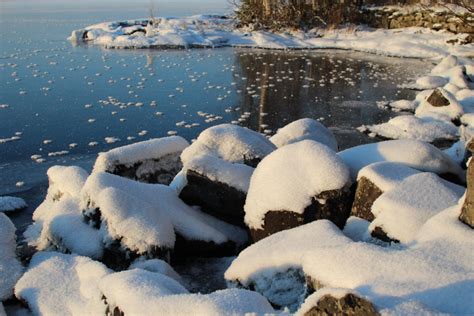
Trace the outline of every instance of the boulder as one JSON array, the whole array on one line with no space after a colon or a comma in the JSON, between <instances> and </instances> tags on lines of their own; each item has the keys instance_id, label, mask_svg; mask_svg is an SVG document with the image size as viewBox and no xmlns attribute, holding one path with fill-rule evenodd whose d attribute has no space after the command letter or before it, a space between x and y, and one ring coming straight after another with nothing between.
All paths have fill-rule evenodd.
<instances>
[{"instance_id":1,"label":"boulder","mask_svg":"<svg viewBox=\"0 0 474 316\"><path fill-rule=\"evenodd\" d=\"M352 196L350 188L351 182L348 169L342 160L329 147L311 140L305 140L279 148L262 160L252 176L245 206L245 221L250 230L253 240L256 241L282 230L288 229L320 219L329 219L342 229L349 215Z\"/></svg>"},{"instance_id":2,"label":"boulder","mask_svg":"<svg viewBox=\"0 0 474 316\"><path fill-rule=\"evenodd\" d=\"M464 223L474 229L474 163L471 157L469 163L467 175L467 188L466 195L462 209L459 219Z\"/></svg>"},{"instance_id":3,"label":"boulder","mask_svg":"<svg viewBox=\"0 0 474 316\"><path fill-rule=\"evenodd\" d=\"M342 315L365 316L375 316L379 314L372 303L356 294L348 292L344 294L340 293L343 290L333 290L334 294L329 291L323 291L329 293L322 295L318 292L314 294L314 298L310 296L304 304L304 311L301 311L297 314L307 316L319 316ZM311 303L312 307L309 307Z\"/></svg>"},{"instance_id":4,"label":"boulder","mask_svg":"<svg viewBox=\"0 0 474 316\"><path fill-rule=\"evenodd\" d=\"M448 106L450 103L448 99L443 96L439 89L435 89L429 97L428 96L427 102L431 104L432 106L437 107Z\"/></svg>"}]
</instances>

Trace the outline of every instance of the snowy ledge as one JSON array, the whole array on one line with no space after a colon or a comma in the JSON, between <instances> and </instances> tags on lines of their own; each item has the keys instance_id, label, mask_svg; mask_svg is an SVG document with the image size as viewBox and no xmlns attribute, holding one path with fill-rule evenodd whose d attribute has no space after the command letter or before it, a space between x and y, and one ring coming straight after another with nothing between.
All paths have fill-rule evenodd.
<instances>
[{"instance_id":1,"label":"snowy ledge","mask_svg":"<svg viewBox=\"0 0 474 316\"><path fill-rule=\"evenodd\" d=\"M202 48L235 47L274 49L344 49L397 57L426 58L438 59L449 54L467 57L474 57L474 44L459 45L447 43L464 38L466 34L455 34L445 31L436 31L424 28L416 27L400 29L374 29L360 26L333 30L319 29L314 29L307 32L299 31L288 31L275 33L261 30L235 29L234 20L228 17L213 15L198 15L180 18L168 17L156 18L152 26L147 19L107 22L92 25L85 28L73 31L68 40L76 44L86 42L112 49L135 49L154 48L159 49L182 48Z\"/></svg>"}]
</instances>

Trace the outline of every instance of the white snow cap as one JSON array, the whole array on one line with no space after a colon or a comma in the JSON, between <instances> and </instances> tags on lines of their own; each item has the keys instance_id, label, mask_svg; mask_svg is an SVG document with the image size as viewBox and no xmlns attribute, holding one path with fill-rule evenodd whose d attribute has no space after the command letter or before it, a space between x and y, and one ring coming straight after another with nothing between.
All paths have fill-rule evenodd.
<instances>
[{"instance_id":1,"label":"white snow cap","mask_svg":"<svg viewBox=\"0 0 474 316\"><path fill-rule=\"evenodd\" d=\"M328 147L312 140L305 140L280 148L262 160L255 170L252 176L245 206L245 221L248 226L255 229L262 228L265 215L268 211L287 211L302 214L315 196L325 191L340 189L350 183L349 170L335 152Z\"/></svg>"},{"instance_id":2,"label":"white snow cap","mask_svg":"<svg viewBox=\"0 0 474 316\"><path fill-rule=\"evenodd\" d=\"M152 159L158 159L166 155L175 153L180 154L189 144L185 139L179 136L172 136L161 138L148 140L113 149L107 152L100 153L94 165L94 172L109 171L113 171L116 164L120 164L129 166L134 164L134 163Z\"/></svg>"},{"instance_id":3,"label":"white snow cap","mask_svg":"<svg viewBox=\"0 0 474 316\"><path fill-rule=\"evenodd\" d=\"M47 172L49 183L48 195L55 196L53 195L62 194L60 195L66 194L71 197L78 197L83 186L89 174L83 169L79 167L75 166L54 166L49 168Z\"/></svg>"},{"instance_id":4,"label":"white snow cap","mask_svg":"<svg viewBox=\"0 0 474 316\"><path fill-rule=\"evenodd\" d=\"M303 140L308 139L322 143L337 152L338 148L337 142L331 131L318 121L308 118L304 118L293 122L279 129L275 135L270 138L270 141L278 147L280 147Z\"/></svg>"},{"instance_id":5,"label":"white snow cap","mask_svg":"<svg viewBox=\"0 0 474 316\"><path fill-rule=\"evenodd\" d=\"M21 198L8 196L0 196L0 212L10 212L25 208L27 207L27 205L25 201Z\"/></svg>"},{"instance_id":6,"label":"white snow cap","mask_svg":"<svg viewBox=\"0 0 474 316\"><path fill-rule=\"evenodd\" d=\"M129 269L140 269L162 274L175 280L181 284L181 278L177 272L166 262L160 259L156 259L142 260L138 259L130 265Z\"/></svg>"},{"instance_id":7,"label":"white snow cap","mask_svg":"<svg viewBox=\"0 0 474 316\"><path fill-rule=\"evenodd\" d=\"M457 57L453 55L449 55L444 58L431 70L431 74L435 75L439 75L443 74L450 69L460 64Z\"/></svg>"},{"instance_id":8,"label":"white snow cap","mask_svg":"<svg viewBox=\"0 0 474 316\"><path fill-rule=\"evenodd\" d=\"M432 172L440 174L447 173L451 173L456 175L460 178L464 178L464 172L461 167L451 160L449 156L431 144L415 140L393 140L375 143L362 145L347 149L337 153L348 166L350 170L352 179L356 179L359 170L368 165L377 162L388 161L400 163L418 170Z\"/></svg>"},{"instance_id":9,"label":"white snow cap","mask_svg":"<svg viewBox=\"0 0 474 316\"><path fill-rule=\"evenodd\" d=\"M249 129L231 124L222 124L207 129L202 132L194 143L183 151L181 158L184 166L182 170L192 170L204 175L212 180L227 184L243 192L247 192L253 168L244 164L246 160L261 159L274 150L275 146L264 136L256 132Z\"/></svg>"},{"instance_id":10,"label":"white snow cap","mask_svg":"<svg viewBox=\"0 0 474 316\"><path fill-rule=\"evenodd\" d=\"M372 212L376 218L369 227L370 231L376 227L381 227L390 238L398 240L403 243L408 243L412 241L421 227L427 220L443 210L456 204L466 190L462 187L443 180L433 173L419 173L411 176L405 179L392 189L382 194L374 203L372 207Z\"/></svg>"},{"instance_id":11,"label":"white snow cap","mask_svg":"<svg viewBox=\"0 0 474 316\"><path fill-rule=\"evenodd\" d=\"M16 237L15 233L16 229L14 225L6 215L0 212L0 302L13 296L13 289L17 280L19 279L23 271L23 268L16 257Z\"/></svg>"},{"instance_id":12,"label":"white snow cap","mask_svg":"<svg viewBox=\"0 0 474 316\"><path fill-rule=\"evenodd\" d=\"M357 179L364 177L368 179L384 192L389 190L396 186L406 178L416 174L420 173L420 171L399 163L387 162L378 162L369 165L361 169L358 174Z\"/></svg>"},{"instance_id":13,"label":"white snow cap","mask_svg":"<svg viewBox=\"0 0 474 316\"><path fill-rule=\"evenodd\" d=\"M111 272L101 263L88 258L75 255L70 255L51 252L39 252L34 255L27 271L18 282L15 287L15 295L20 298L26 301L33 314L40 315L105 315L106 305L101 301L101 294L98 287L100 279Z\"/></svg>"},{"instance_id":14,"label":"white snow cap","mask_svg":"<svg viewBox=\"0 0 474 316\"><path fill-rule=\"evenodd\" d=\"M218 244L231 240L239 244L246 242L246 233L241 229L218 220L206 214L187 205L177 197L177 193L173 188L163 185L142 183L107 173L101 172L90 175L82 191L82 208L95 207L96 202L100 206L102 192L107 189L110 194L110 189L119 190L115 193L125 192L118 202L109 199L105 202L115 203L121 210L114 215L112 207L102 216L118 217L111 222L112 226L107 228L109 232L116 231L116 224L121 227L121 233L130 234L129 240L146 240L148 236L142 236L144 231L153 231L162 224L156 222L158 216L170 219L175 231L187 239L194 240L212 241ZM128 231L118 219L126 219L125 215L130 216L129 221L137 221L140 217L140 223L144 226L142 231L137 225L133 231ZM167 244L172 241L174 237L168 226L166 236L162 235L158 238L165 238ZM136 219L132 209L136 209L139 215ZM155 234L165 234L164 230ZM130 206L128 211L125 205ZM145 209L140 211L141 206ZM112 206L106 204L106 207Z\"/></svg>"},{"instance_id":15,"label":"white snow cap","mask_svg":"<svg viewBox=\"0 0 474 316\"><path fill-rule=\"evenodd\" d=\"M434 89L440 87L442 87L448 83L448 79L445 78L440 76L425 76L418 78L416 81L416 87L423 90L430 89Z\"/></svg>"}]
</instances>

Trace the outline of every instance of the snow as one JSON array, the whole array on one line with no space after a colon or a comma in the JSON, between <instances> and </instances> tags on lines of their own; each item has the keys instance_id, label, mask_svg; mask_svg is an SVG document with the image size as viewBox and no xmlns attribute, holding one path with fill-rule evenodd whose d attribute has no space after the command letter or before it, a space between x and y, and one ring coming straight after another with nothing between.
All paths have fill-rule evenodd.
<instances>
[{"instance_id":1,"label":"snow","mask_svg":"<svg viewBox=\"0 0 474 316\"><path fill-rule=\"evenodd\" d=\"M343 231L344 235L345 235L354 241L365 241L370 240L371 237L369 233L369 229L370 222L364 219L354 216L350 216L346 222Z\"/></svg>"},{"instance_id":2,"label":"snow","mask_svg":"<svg viewBox=\"0 0 474 316\"><path fill-rule=\"evenodd\" d=\"M23 271L23 268L16 257L16 237L15 233L16 229L14 225L11 221L5 214L0 212L0 302L13 296L13 289L16 282L20 277Z\"/></svg>"},{"instance_id":3,"label":"snow","mask_svg":"<svg viewBox=\"0 0 474 316\"><path fill-rule=\"evenodd\" d=\"M416 103L412 101L408 100L398 100L396 101L390 102L389 105L392 109L403 111L410 111L414 112L416 108Z\"/></svg>"},{"instance_id":4,"label":"snow","mask_svg":"<svg viewBox=\"0 0 474 316\"><path fill-rule=\"evenodd\" d=\"M315 120L308 118L304 118L295 121L278 130L276 134L269 139L277 148L290 144L307 139L313 140L321 143L336 151L338 150L337 142L331 131L322 124Z\"/></svg>"},{"instance_id":5,"label":"snow","mask_svg":"<svg viewBox=\"0 0 474 316\"><path fill-rule=\"evenodd\" d=\"M417 117L410 115L403 115L390 119L388 122L376 125L362 126L369 131L383 137L391 139L413 139L431 143L440 140L456 140L458 137L458 127L449 121L436 119L430 116L428 117Z\"/></svg>"},{"instance_id":6,"label":"snow","mask_svg":"<svg viewBox=\"0 0 474 316\"><path fill-rule=\"evenodd\" d=\"M176 18L158 18L159 24L155 26L153 32L145 32L146 19L133 21L119 22L107 22L89 26L84 29L73 31L69 39L74 42L82 41L83 34L87 31L87 41L108 48L158 48L181 47L221 47L225 46L282 49L302 48L311 49L345 49L391 56L425 58L441 58L451 54L459 56L472 56L472 44L464 45L451 45L446 42L459 36L446 32L440 32L417 27L393 30L359 27L355 30L348 28L327 30L323 29L315 29L308 32L289 30L274 33L262 30L255 30L235 29L233 19L207 15ZM136 24L142 24L143 33L128 35L132 29L137 29ZM126 22L129 26L122 25Z\"/></svg>"},{"instance_id":7,"label":"snow","mask_svg":"<svg viewBox=\"0 0 474 316\"><path fill-rule=\"evenodd\" d=\"M127 192L121 201L136 209L135 204L147 207L146 211L138 210L143 224L148 232L162 224L154 222L161 216L170 220L175 231L187 239L195 240L210 241L220 244L230 240L234 241L238 244L244 243L247 238L245 232L241 229L218 220L202 212L187 205L178 198L177 193L173 188L164 185L143 183L101 172L92 174L88 179L82 191L82 210L94 210L96 203L100 203L102 198L101 193L106 190L110 193L104 195L109 197L112 189L116 192ZM148 237L141 232L138 227L129 233L137 235L123 236L134 240L144 240ZM169 242L173 237L168 235L163 237ZM128 234L125 225L121 233ZM129 212L128 214L134 213L124 209L119 212ZM112 222L122 227L121 223L117 221ZM150 213L151 218L145 220L146 216ZM105 202L114 203L113 198ZM152 211L161 215L151 215ZM127 219L132 222L139 219ZM108 226L108 230L117 228ZM153 234L160 234L159 231Z\"/></svg>"},{"instance_id":8,"label":"snow","mask_svg":"<svg viewBox=\"0 0 474 316\"><path fill-rule=\"evenodd\" d=\"M17 197L5 196L0 196L0 212L11 212L26 208L27 206L26 202L22 199Z\"/></svg>"},{"instance_id":9,"label":"snow","mask_svg":"<svg viewBox=\"0 0 474 316\"><path fill-rule=\"evenodd\" d=\"M406 311L420 308L425 311L430 310L437 313L466 314L474 314L474 307L471 303L474 286L474 271L472 267L474 256L472 249L474 245L473 230L459 221L460 204L439 213L427 221L420 230L414 242L407 247L381 247L370 243L353 242L331 247L315 245L311 251L307 253L303 260L303 267L305 274L322 283L326 287L345 288L355 290L375 304L377 308L385 314L393 313L401 308Z\"/></svg>"},{"instance_id":10,"label":"snow","mask_svg":"<svg viewBox=\"0 0 474 316\"><path fill-rule=\"evenodd\" d=\"M433 89L437 88L442 87L447 84L449 80L447 78L440 76L425 76L418 78L416 81L416 87L421 90Z\"/></svg>"},{"instance_id":11,"label":"snow","mask_svg":"<svg viewBox=\"0 0 474 316\"><path fill-rule=\"evenodd\" d=\"M169 264L162 260L156 259L144 260L140 260L138 259L130 265L129 269L140 269L156 273L159 273L173 279L179 283L182 283L181 277Z\"/></svg>"},{"instance_id":12,"label":"snow","mask_svg":"<svg viewBox=\"0 0 474 316\"><path fill-rule=\"evenodd\" d=\"M418 106L415 112L415 116L425 116L434 113L446 116L447 117L452 120L459 119L464 113L463 107L459 103L454 95L442 88L436 89L449 101L449 105L445 106L435 107L430 104L427 99L423 100Z\"/></svg>"},{"instance_id":13,"label":"snow","mask_svg":"<svg viewBox=\"0 0 474 316\"><path fill-rule=\"evenodd\" d=\"M102 264L85 257L63 254L52 252L39 252L33 256L27 271L18 282L15 287L15 295L20 298L26 301L33 313L37 315L94 315L105 314L106 307L101 300L101 294L98 287L100 279L111 272Z\"/></svg>"},{"instance_id":14,"label":"snow","mask_svg":"<svg viewBox=\"0 0 474 316\"><path fill-rule=\"evenodd\" d=\"M399 163L387 162L377 162L369 165L361 169L358 174L357 179L359 180L362 176L368 179L378 187L381 191L385 192L393 188L401 183L406 178L419 173L420 171Z\"/></svg>"},{"instance_id":15,"label":"snow","mask_svg":"<svg viewBox=\"0 0 474 316\"><path fill-rule=\"evenodd\" d=\"M457 57L454 55L449 55L444 58L431 70L431 74L436 75L441 75L445 73L450 69L458 65L459 65L459 61Z\"/></svg>"},{"instance_id":16,"label":"snow","mask_svg":"<svg viewBox=\"0 0 474 316\"><path fill-rule=\"evenodd\" d=\"M305 140L282 147L265 157L256 168L252 176L245 206L245 222L250 228L257 229L262 228L265 215L268 211L286 211L303 214L305 208L311 204L313 198L322 192L340 189L350 184L349 171L345 164L336 153L327 146L311 140Z\"/></svg>"},{"instance_id":17,"label":"snow","mask_svg":"<svg viewBox=\"0 0 474 316\"><path fill-rule=\"evenodd\" d=\"M253 168L245 164L248 160L261 159L267 155L275 149L274 145L262 135L249 129L231 124L222 124L207 129L202 132L194 143L183 151L181 158L183 165L183 170L192 170L205 176L212 180L226 184L243 192L247 192L249 186L250 178L253 172Z\"/></svg>"},{"instance_id":18,"label":"snow","mask_svg":"<svg viewBox=\"0 0 474 316\"><path fill-rule=\"evenodd\" d=\"M364 167L373 163L387 161L399 163L418 170L432 172L440 174L447 173L451 173L458 176L460 179L464 179L464 172L461 167L454 162L447 154L430 144L416 140L392 140L375 143L362 145L347 149L338 153L338 154L347 165L349 167L352 179L356 179L358 172Z\"/></svg>"},{"instance_id":19,"label":"snow","mask_svg":"<svg viewBox=\"0 0 474 316\"><path fill-rule=\"evenodd\" d=\"M133 166L136 162L142 162L147 160L158 159L170 154L180 154L189 144L185 139L179 136L171 136L163 138L149 140L113 149L104 153L100 153L94 166L94 172L99 172L106 171L113 172L117 165Z\"/></svg>"},{"instance_id":20,"label":"snow","mask_svg":"<svg viewBox=\"0 0 474 316\"><path fill-rule=\"evenodd\" d=\"M398 240L403 243L408 243L413 241L418 231L428 219L447 208L455 205L464 193L465 189L442 179L432 173L420 173L407 178L391 189L381 195L374 203L371 210L375 217L369 228L371 231L376 227L380 227L390 238Z\"/></svg>"}]
</instances>

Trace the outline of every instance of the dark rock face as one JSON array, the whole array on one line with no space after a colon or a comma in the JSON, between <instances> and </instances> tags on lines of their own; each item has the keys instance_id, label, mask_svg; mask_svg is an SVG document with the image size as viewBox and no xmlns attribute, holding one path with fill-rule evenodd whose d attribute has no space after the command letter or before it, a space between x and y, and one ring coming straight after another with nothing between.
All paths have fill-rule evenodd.
<instances>
[{"instance_id":1,"label":"dark rock face","mask_svg":"<svg viewBox=\"0 0 474 316\"><path fill-rule=\"evenodd\" d=\"M439 107L448 106L450 103L448 99L446 99L440 91L439 89L435 89L428 98L427 101L434 107Z\"/></svg>"},{"instance_id":2,"label":"dark rock face","mask_svg":"<svg viewBox=\"0 0 474 316\"><path fill-rule=\"evenodd\" d=\"M346 221L350 214L352 199L352 193L348 186L338 190L332 190L323 192L313 198L311 204L304 210L303 214L300 214L284 210L280 211L270 211L265 214L263 229L250 229L250 233L253 241L256 242L277 232L284 230L293 228L320 219L326 219L330 220L341 229L344 227Z\"/></svg>"},{"instance_id":3,"label":"dark rock face","mask_svg":"<svg viewBox=\"0 0 474 316\"><path fill-rule=\"evenodd\" d=\"M320 298L315 306L305 313L305 316L319 316L340 315L363 316L374 316L379 314L375 308L372 303L351 293L347 293L344 297L340 298L336 298L330 295L325 295L321 298Z\"/></svg>"},{"instance_id":4,"label":"dark rock face","mask_svg":"<svg viewBox=\"0 0 474 316\"><path fill-rule=\"evenodd\" d=\"M164 249L157 246L152 247L151 250L145 253L138 253L129 249L125 249L120 245L120 241L115 241L109 245L104 248L103 256L101 261L108 267L116 271L121 271L127 269L133 261L139 257L143 257L147 259L160 259L170 263L170 255L171 251L168 249Z\"/></svg>"},{"instance_id":5,"label":"dark rock face","mask_svg":"<svg viewBox=\"0 0 474 316\"><path fill-rule=\"evenodd\" d=\"M466 196L459 219L464 223L474 229L474 163L471 157L471 159L468 167L467 176L467 187Z\"/></svg>"},{"instance_id":6,"label":"dark rock face","mask_svg":"<svg viewBox=\"0 0 474 316\"><path fill-rule=\"evenodd\" d=\"M179 196L183 201L189 205L197 205L202 207L202 211L206 212L215 217L221 220L237 226L245 227L244 220L244 206L246 197L246 193L240 191L226 184L213 181L205 176L191 170L186 171L187 184L182 190Z\"/></svg>"},{"instance_id":7,"label":"dark rock face","mask_svg":"<svg viewBox=\"0 0 474 316\"><path fill-rule=\"evenodd\" d=\"M374 216L371 211L371 208L376 199L382 195L383 191L371 181L365 177L361 177L358 181L354 201L352 205L351 215L364 219L370 222L374 220Z\"/></svg>"},{"instance_id":8,"label":"dark rock face","mask_svg":"<svg viewBox=\"0 0 474 316\"><path fill-rule=\"evenodd\" d=\"M180 160L179 153L174 153L163 156L159 159L153 159L136 162L136 163L130 166L119 164L115 165L111 170L107 170L107 172L141 182L148 183L168 185L182 168L182 164Z\"/></svg>"},{"instance_id":9,"label":"dark rock face","mask_svg":"<svg viewBox=\"0 0 474 316\"><path fill-rule=\"evenodd\" d=\"M171 254L171 261L175 262L179 262L189 257L224 257L236 255L240 249L235 242L229 241L221 244L217 244L213 242L209 242L198 240L191 240L184 238L181 234L176 234L176 239L174 249Z\"/></svg>"},{"instance_id":10,"label":"dark rock face","mask_svg":"<svg viewBox=\"0 0 474 316\"><path fill-rule=\"evenodd\" d=\"M108 303L107 298L103 295L102 294L102 299L107 307L106 308L105 315L108 316L125 316L124 312L120 310L121 309L117 306L112 306Z\"/></svg>"},{"instance_id":11,"label":"dark rock face","mask_svg":"<svg viewBox=\"0 0 474 316\"><path fill-rule=\"evenodd\" d=\"M388 236L384 230L380 227L376 227L372 230L371 235L371 236L382 241L389 243L399 243L399 240L393 239Z\"/></svg>"}]
</instances>

